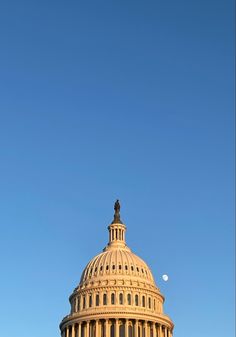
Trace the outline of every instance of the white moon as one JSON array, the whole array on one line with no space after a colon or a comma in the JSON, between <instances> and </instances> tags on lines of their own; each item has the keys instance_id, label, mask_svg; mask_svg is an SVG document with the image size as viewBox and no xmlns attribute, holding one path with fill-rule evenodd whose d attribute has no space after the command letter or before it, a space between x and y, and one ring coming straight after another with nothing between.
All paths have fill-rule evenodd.
<instances>
[{"instance_id":1,"label":"white moon","mask_svg":"<svg viewBox=\"0 0 236 337\"><path fill-rule=\"evenodd\" d=\"M164 281L168 281L169 278L168 275L164 274L163 276L162 274L162 278Z\"/></svg>"}]
</instances>

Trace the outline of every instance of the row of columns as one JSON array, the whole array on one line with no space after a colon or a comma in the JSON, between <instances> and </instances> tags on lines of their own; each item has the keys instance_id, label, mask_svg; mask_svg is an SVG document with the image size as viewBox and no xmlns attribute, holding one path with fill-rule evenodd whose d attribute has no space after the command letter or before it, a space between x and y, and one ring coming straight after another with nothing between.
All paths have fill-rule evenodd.
<instances>
[{"instance_id":1,"label":"row of columns","mask_svg":"<svg viewBox=\"0 0 236 337\"><path fill-rule=\"evenodd\" d=\"M133 326L131 319L126 319L124 324L125 328L124 331L125 331L124 335L120 335L120 319L116 319L111 322L107 319L108 320L103 320L104 324L104 331L102 336L101 329L101 324L99 324L100 320L96 320L94 327L93 321L79 322L71 325L67 325L62 332L62 337L167 337L172 337L172 333L171 329L164 325L157 323L152 322L148 324L149 321L142 321L136 320ZM114 336L110 332L110 328L114 321ZM129 333L129 329L130 325L134 331L134 335ZM95 326L95 334L92 334L91 331ZM151 335L151 328L152 330L152 336ZM150 327L148 330L148 325Z\"/></svg>"},{"instance_id":2,"label":"row of columns","mask_svg":"<svg viewBox=\"0 0 236 337\"><path fill-rule=\"evenodd\" d=\"M109 242L115 241L116 240L125 241L125 233L124 229L116 228L112 228L114 227L110 228L109 233Z\"/></svg>"}]
</instances>

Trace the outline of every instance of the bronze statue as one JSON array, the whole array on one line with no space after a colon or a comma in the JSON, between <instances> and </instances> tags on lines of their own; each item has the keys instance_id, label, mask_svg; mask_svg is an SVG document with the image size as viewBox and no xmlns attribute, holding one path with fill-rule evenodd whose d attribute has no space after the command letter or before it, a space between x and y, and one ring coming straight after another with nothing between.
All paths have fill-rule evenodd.
<instances>
[{"instance_id":1,"label":"bronze statue","mask_svg":"<svg viewBox=\"0 0 236 337\"><path fill-rule=\"evenodd\" d=\"M117 199L114 205L115 214L114 215L114 219L112 223L121 223L122 225L122 222L120 218L120 204L118 199Z\"/></svg>"}]
</instances>

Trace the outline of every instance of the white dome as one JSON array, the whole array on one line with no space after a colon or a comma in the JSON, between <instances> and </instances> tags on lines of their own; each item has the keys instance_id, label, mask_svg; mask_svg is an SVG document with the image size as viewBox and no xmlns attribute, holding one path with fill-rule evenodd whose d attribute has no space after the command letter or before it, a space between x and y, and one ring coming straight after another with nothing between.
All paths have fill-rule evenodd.
<instances>
[{"instance_id":1,"label":"white dome","mask_svg":"<svg viewBox=\"0 0 236 337\"><path fill-rule=\"evenodd\" d=\"M88 281L96 281L100 278L113 278L119 276L128 276L132 278L144 280L149 283L155 284L154 279L150 270L146 263L140 258L136 255L127 247L122 248L114 246L106 248L104 252L96 256L88 263L81 276L80 285L84 284Z\"/></svg>"}]
</instances>

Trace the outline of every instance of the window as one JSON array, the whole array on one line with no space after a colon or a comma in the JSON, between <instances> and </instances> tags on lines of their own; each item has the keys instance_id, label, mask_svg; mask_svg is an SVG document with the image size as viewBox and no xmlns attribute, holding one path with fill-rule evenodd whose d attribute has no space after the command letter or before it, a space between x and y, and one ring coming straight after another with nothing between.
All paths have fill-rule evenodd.
<instances>
[{"instance_id":1,"label":"window","mask_svg":"<svg viewBox=\"0 0 236 337\"><path fill-rule=\"evenodd\" d=\"M148 303L149 308L151 308L151 298L149 296Z\"/></svg>"},{"instance_id":2,"label":"window","mask_svg":"<svg viewBox=\"0 0 236 337\"><path fill-rule=\"evenodd\" d=\"M96 294L96 306L99 306L99 294Z\"/></svg>"},{"instance_id":3,"label":"window","mask_svg":"<svg viewBox=\"0 0 236 337\"><path fill-rule=\"evenodd\" d=\"M113 292L111 295L111 304L115 304L115 294Z\"/></svg>"},{"instance_id":4,"label":"window","mask_svg":"<svg viewBox=\"0 0 236 337\"><path fill-rule=\"evenodd\" d=\"M119 295L119 304L122 305L123 303L123 295L121 292Z\"/></svg>"},{"instance_id":5,"label":"window","mask_svg":"<svg viewBox=\"0 0 236 337\"><path fill-rule=\"evenodd\" d=\"M139 268L137 266L137 270L139 273Z\"/></svg>"},{"instance_id":6,"label":"window","mask_svg":"<svg viewBox=\"0 0 236 337\"><path fill-rule=\"evenodd\" d=\"M153 307L154 305L154 311L156 308L156 302L154 298Z\"/></svg>"},{"instance_id":7,"label":"window","mask_svg":"<svg viewBox=\"0 0 236 337\"><path fill-rule=\"evenodd\" d=\"M115 265L114 266L113 264L112 269L115 270Z\"/></svg>"},{"instance_id":8,"label":"window","mask_svg":"<svg viewBox=\"0 0 236 337\"><path fill-rule=\"evenodd\" d=\"M107 294L103 294L103 305L107 305Z\"/></svg>"},{"instance_id":9,"label":"window","mask_svg":"<svg viewBox=\"0 0 236 337\"><path fill-rule=\"evenodd\" d=\"M89 307L92 307L92 295L89 295Z\"/></svg>"},{"instance_id":10,"label":"window","mask_svg":"<svg viewBox=\"0 0 236 337\"><path fill-rule=\"evenodd\" d=\"M131 268L132 272L134 269L134 267L132 265Z\"/></svg>"},{"instance_id":11,"label":"window","mask_svg":"<svg viewBox=\"0 0 236 337\"><path fill-rule=\"evenodd\" d=\"M106 270L109 270L109 265L107 265L106 268Z\"/></svg>"},{"instance_id":12,"label":"window","mask_svg":"<svg viewBox=\"0 0 236 337\"><path fill-rule=\"evenodd\" d=\"M133 326L131 325L129 325L128 330L128 335L129 337L133 337L134 333L133 335Z\"/></svg>"},{"instance_id":13,"label":"window","mask_svg":"<svg viewBox=\"0 0 236 337\"><path fill-rule=\"evenodd\" d=\"M135 305L138 306L138 295L136 293L135 298Z\"/></svg>"},{"instance_id":14,"label":"window","mask_svg":"<svg viewBox=\"0 0 236 337\"><path fill-rule=\"evenodd\" d=\"M104 270L103 269L103 266L100 266L100 271Z\"/></svg>"},{"instance_id":15,"label":"window","mask_svg":"<svg viewBox=\"0 0 236 337\"><path fill-rule=\"evenodd\" d=\"M83 300L83 309L85 309L86 303L86 299L84 295Z\"/></svg>"},{"instance_id":16,"label":"window","mask_svg":"<svg viewBox=\"0 0 236 337\"><path fill-rule=\"evenodd\" d=\"M128 270L128 266L126 264L125 266L125 270Z\"/></svg>"},{"instance_id":17,"label":"window","mask_svg":"<svg viewBox=\"0 0 236 337\"><path fill-rule=\"evenodd\" d=\"M115 337L115 326L113 322L110 326L110 337Z\"/></svg>"},{"instance_id":18,"label":"window","mask_svg":"<svg viewBox=\"0 0 236 337\"><path fill-rule=\"evenodd\" d=\"M127 297L127 301L128 305L131 305L131 294L128 294Z\"/></svg>"},{"instance_id":19,"label":"window","mask_svg":"<svg viewBox=\"0 0 236 337\"><path fill-rule=\"evenodd\" d=\"M119 270L123 269L122 268L121 264L120 266L119 264Z\"/></svg>"},{"instance_id":20,"label":"window","mask_svg":"<svg viewBox=\"0 0 236 337\"><path fill-rule=\"evenodd\" d=\"M145 307L145 296L142 296L142 306Z\"/></svg>"}]
</instances>

